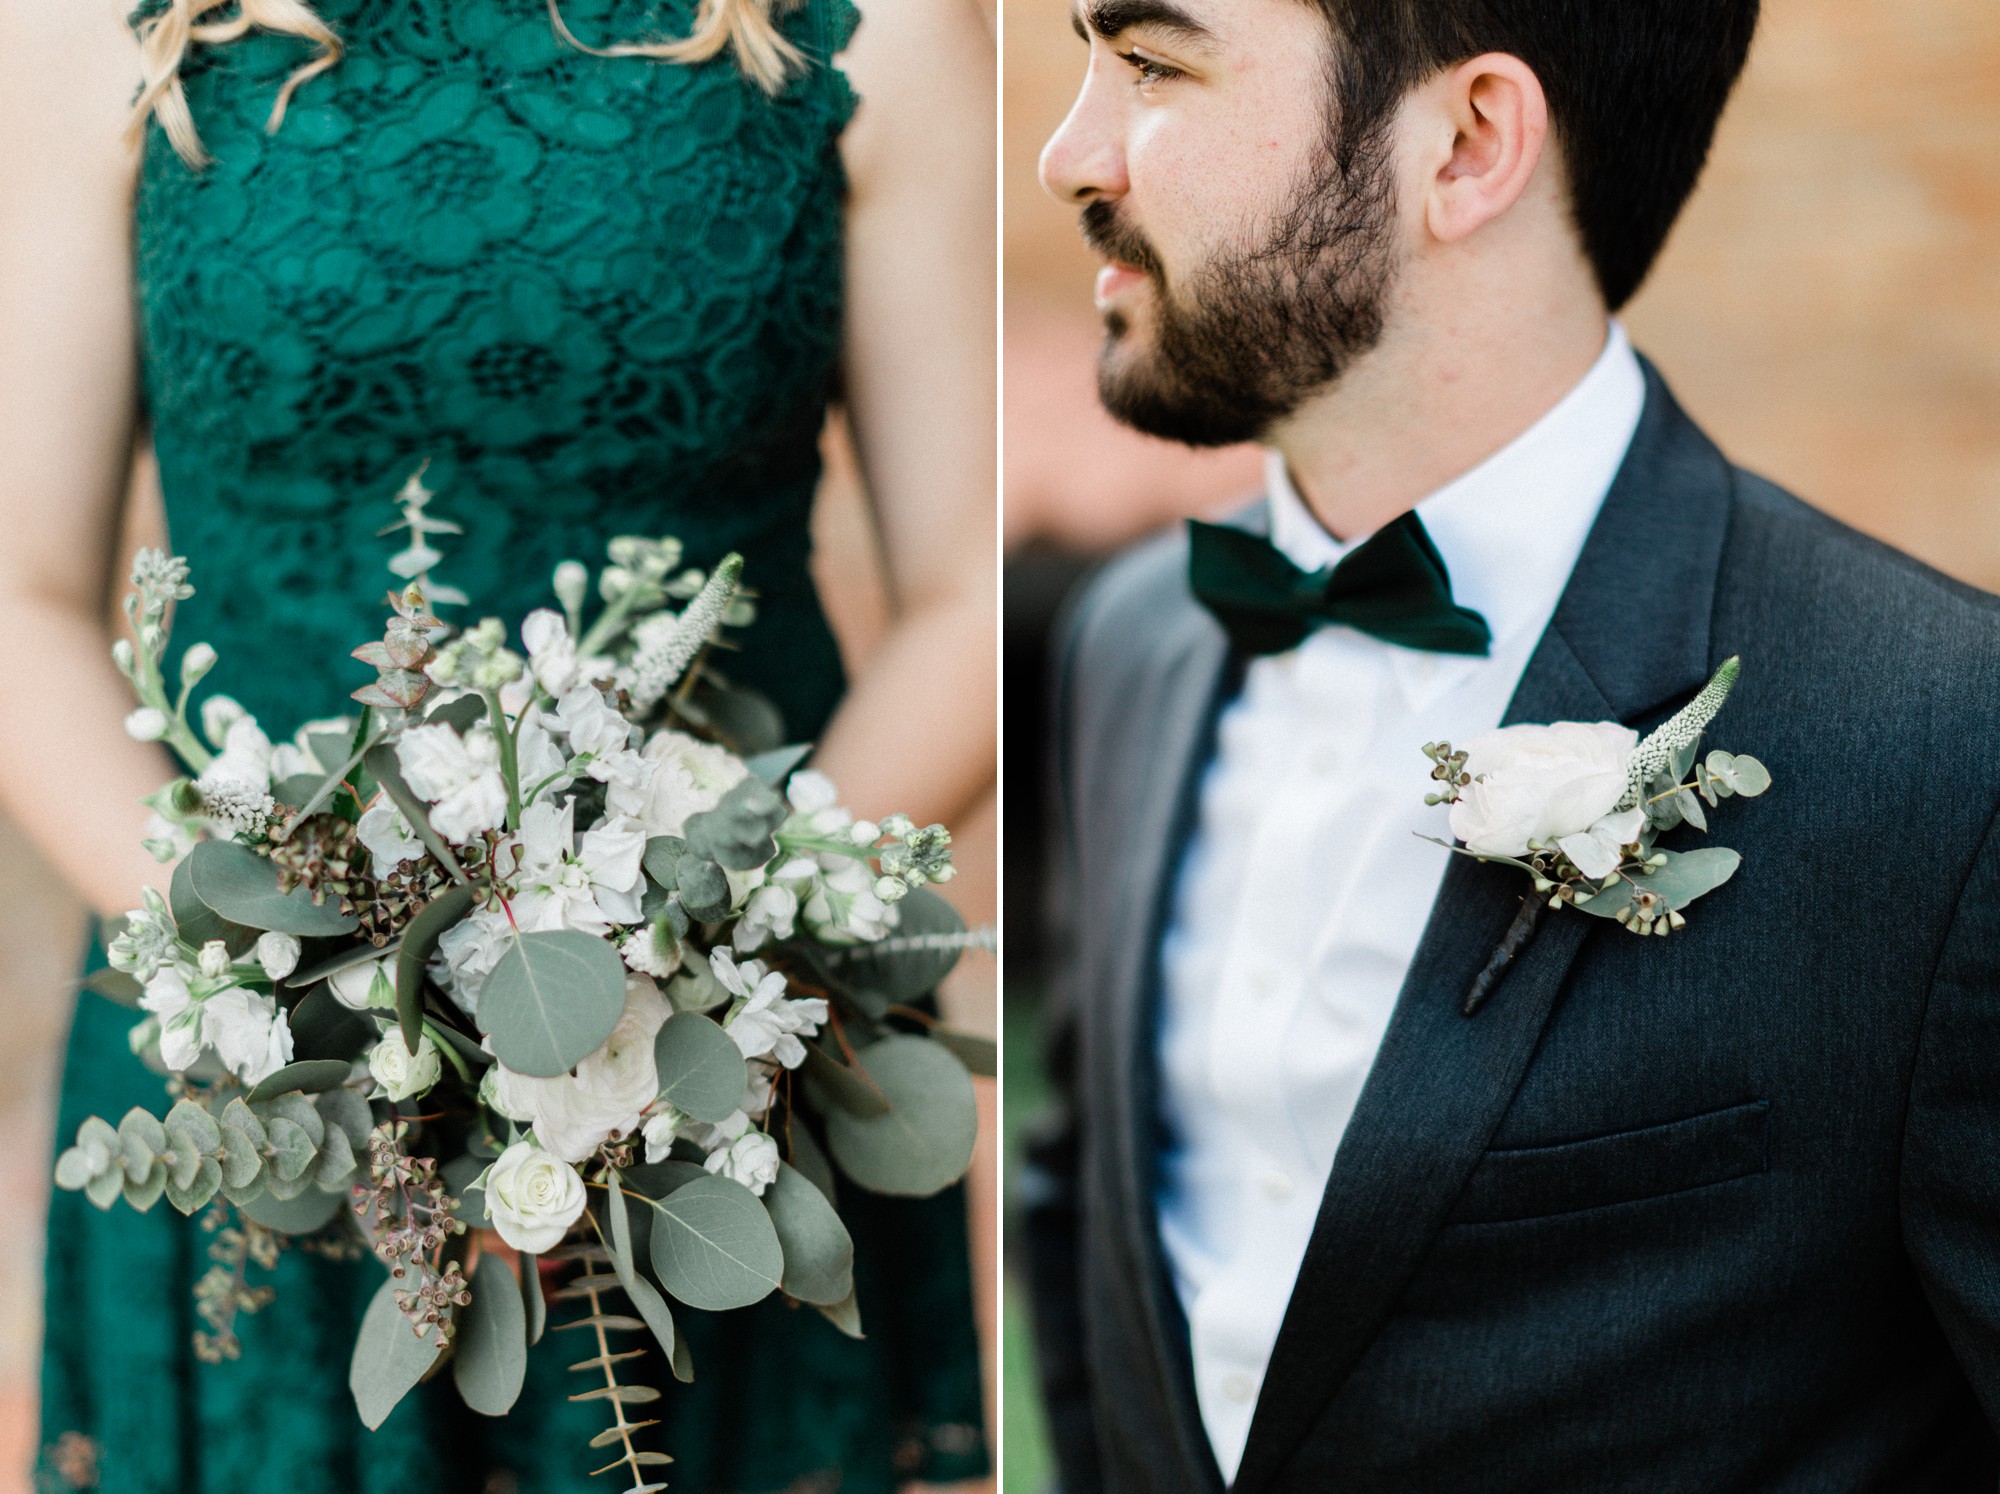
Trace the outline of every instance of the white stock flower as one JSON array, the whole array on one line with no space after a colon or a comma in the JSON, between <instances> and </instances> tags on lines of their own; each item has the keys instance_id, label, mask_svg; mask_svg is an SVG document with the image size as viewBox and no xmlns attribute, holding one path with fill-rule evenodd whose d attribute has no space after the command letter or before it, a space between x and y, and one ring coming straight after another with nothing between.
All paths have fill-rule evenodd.
<instances>
[{"instance_id":1,"label":"white stock flower","mask_svg":"<svg viewBox=\"0 0 2000 1494\"><path fill-rule=\"evenodd\" d=\"M1636 808L1604 815L1585 832L1563 837L1557 842L1559 848L1586 877L1599 881L1618 868L1622 859L1622 848L1638 841L1646 823L1644 808Z\"/></svg>"},{"instance_id":2,"label":"white stock flower","mask_svg":"<svg viewBox=\"0 0 2000 1494\"><path fill-rule=\"evenodd\" d=\"M395 1003L393 978L387 958L378 958L355 965L351 965L330 975L327 981L330 991L339 1003L353 1010L361 1011L374 1007L393 1008Z\"/></svg>"},{"instance_id":3,"label":"white stock flower","mask_svg":"<svg viewBox=\"0 0 2000 1494\"><path fill-rule=\"evenodd\" d=\"M600 760L629 749L631 735L630 725L618 711L608 704L600 691L592 684L582 683L573 686L559 698L556 709L557 727L568 736L573 754L590 754Z\"/></svg>"},{"instance_id":4,"label":"white stock flower","mask_svg":"<svg viewBox=\"0 0 2000 1494\"><path fill-rule=\"evenodd\" d=\"M504 823L506 808L506 784L499 766L498 748L488 727L481 723L462 738L443 723L412 728L403 734L395 750L406 781L417 795L433 805L429 818L432 828L445 839L460 844Z\"/></svg>"},{"instance_id":5,"label":"white stock flower","mask_svg":"<svg viewBox=\"0 0 2000 1494\"><path fill-rule=\"evenodd\" d=\"M488 1211L501 1238L517 1251L539 1255L555 1247L584 1210L587 1197L581 1177L569 1163L525 1139L508 1147L484 1174L484 1189Z\"/></svg>"},{"instance_id":6,"label":"white stock flower","mask_svg":"<svg viewBox=\"0 0 2000 1494\"><path fill-rule=\"evenodd\" d=\"M748 775L747 765L725 749L675 731L660 731L646 743L643 756L656 765L649 791L639 816L652 834L680 836L690 815L715 808L729 789Z\"/></svg>"},{"instance_id":7,"label":"white stock flower","mask_svg":"<svg viewBox=\"0 0 2000 1494\"><path fill-rule=\"evenodd\" d=\"M139 1005L158 1019L162 1059L170 1069L181 1072L193 1064L202 1046L200 1007L194 1003L184 970L175 964L163 965L145 982Z\"/></svg>"},{"instance_id":8,"label":"white stock flower","mask_svg":"<svg viewBox=\"0 0 2000 1494\"><path fill-rule=\"evenodd\" d=\"M778 1176L780 1156L777 1144L769 1135L759 1131L747 1131L742 1135L711 1152L704 1163L707 1172L738 1181L760 1197Z\"/></svg>"},{"instance_id":9,"label":"white stock flower","mask_svg":"<svg viewBox=\"0 0 2000 1494\"><path fill-rule=\"evenodd\" d=\"M639 921L646 833L637 823L612 822L575 837L573 833L574 800L565 800L560 807L544 800L523 811L520 831L510 844L518 890L511 904L516 922L525 932L564 928L602 935L615 923L628 924Z\"/></svg>"},{"instance_id":10,"label":"white stock flower","mask_svg":"<svg viewBox=\"0 0 2000 1494\"><path fill-rule=\"evenodd\" d=\"M393 1102L421 1096L436 1084L442 1073L441 1057L429 1034L421 1034L415 1056L410 1054L400 1027L392 1026L368 1054L369 1071L385 1097Z\"/></svg>"},{"instance_id":11,"label":"white stock flower","mask_svg":"<svg viewBox=\"0 0 2000 1494\"><path fill-rule=\"evenodd\" d=\"M231 697L219 693L210 695L200 707L201 732L212 745L224 742L232 726L248 714L246 709Z\"/></svg>"},{"instance_id":12,"label":"white stock flower","mask_svg":"<svg viewBox=\"0 0 2000 1494\"><path fill-rule=\"evenodd\" d=\"M770 940L785 940L793 937L799 905L797 887L810 881L815 872L811 862L794 860L778 870L768 882L751 892L732 934L732 946L738 954L750 954Z\"/></svg>"},{"instance_id":13,"label":"white stock flower","mask_svg":"<svg viewBox=\"0 0 2000 1494\"><path fill-rule=\"evenodd\" d=\"M524 802L531 802L542 794L556 793L568 788L574 779L574 774L567 772L568 759L549 731L539 706L527 706L517 736L517 768Z\"/></svg>"},{"instance_id":14,"label":"white stock flower","mask_svg":"<svg viewBox=\"0 0 2000 1494\"><path fill-rule=\"evenodd\" d=\"M506 1115L527 1118L540 1145L568 1162L581 1162L613 1135L629 1133L639 1126L642 1113L656 1101L659 1086L653 1048L655 1037L672 1010L651 980L635 975L627 980L625 1009L607 1042L577 1065L573 1073L544 1078L519 1075L495 1064L493 1087L496 1108Z\"/></svg>"},{"instance_id":15,"label":"white stock flower","mask_svg":"<svg viewBox=\"0 0 2000 1494\"><path fill-rule=\"evenodd\" d=\"M829 855L819 858L821 866L802 902L801 914L810 931L823 942L841 944L873 942L887 937L899 916L875 893L875 873L862 861Z\"/></svg>"},{"instance_id":16,"label":"white stock flower","mask_svg":"<svg viewBox=\"0 0 2000 1494\"><path fill-rule=\"evenodd\" d=\"M761 963L748 960L739 965L727 949L717 948L711 952L711 967L718 981L734 995L744 999L744 1004L727 1023L725 1028L746 1058L770 1056L786 1068L796 1068L804 1061L805 1051L799 1035L813 1036L828 1017L827 1003L821 998L785 999L786 981L782 973L767 971Z\"/></svg>"},{"instance_id":17,"label":"white stock flower","mask_svg":"<svg viewBox=\"0 0 2000 1494\"><path fill-rule=\"evenodd\" d=\"M198 781L204 790L228 782L244 785L257 792L268 792L271 785L270 765L273 752L272 744L253 716L243 712L240 706L221 738L221 750L203 771Z\"/></svg>"},{"instance_id":18,"label":"white stock flower","mask_svg":"<svg viewBox=\"0 0 2000 1494\"><path fill-rule=\"evenodd\" d=\"M197 965L200 975L209 982L219 982L227 979L233 961L225 941L213 938L203 944L197 955Z\"/></svg>"},{"instance_id":19,"label":"white stock flower","mask_svg":"<svg viewBox=\"0 0 2000 1494\"><path fill-rule=\"evenodd\" d=\"M297 966L301 953L301 943L295 935L274 931L261 934L255 946L256 957L266 976L275 983L290 975Z\"/></svg>"},{"instance_id":20,"label":"white stock flower","mask_svg":"<svg viewBox=\"0 0 2000 1494\"><path fill-rule=\"evenodd\" d=\"M1615 723L1557 723L1550 725L1516 725L1481 734L1467 745L1465 771L1475 778L1450 809L1451 832L1474 854L1519 857L1533 846L1545 846L1586 831L1614 809L1625 791L1628 761L1638 741L1636 732Z\"/></svg>"},{"instance_id":21,"label":"white stock flower","mask_svg":"<svg viewBox=\"0 0 2000 1494\"><path fill-rule=\"evenodd\" d=\"M521 624L521 635L529 660L529 667L537 684L552 698L560 700L576 682L578 671L576 649L563 616L551 609L538 609L529 613Z\"/></svg>"},{"instance_id":22,"label":"white stock flower","mask_svg":"<svg viewBox=\"0 0 2000 1494\"><path fill-rule=\"evenodd\" d=\"M139 742L158 742L166 733L169 723L165 713L154 707L141 707L129 713L124 722L124 728L128 736Z\"/></svg>"},{"instance_id":23,"label":"white stock flower","mask_svg":"<svg viewBox=\"0 0 2000 1494\"><path fill-rule=\"evenodd\" d=\"M645 1159L648 1164L656 1164L667 1160L673 1143L690 1118L669 1104L644 1121L642 1132L646 1144Z\"/></svg>"},{"instance_id":24,"label":"white stock flower","mask_svg":"<svg viewBox=\"0 0 2000 1494\"><path fill-rule=\"evenodd\" d=\"M242 987L229 987L210 996L201 1004L203 1040L216 1051L224 1066L245 1083L254 1085L290 1062L293 1055L292 1035L285 1017L272 998L256 994Z\"/></svg>"},{"instance_id":25,"label":"white stock flower","mask_svg":"<svg viewBox=\"0 0 2000 1494\"><path fill-rule=\"evenodd\" d=\"M387 795L383 794L360 816L355 833L370 854L372 871L378 878L387 876L404 862L421 859L425 848L405 817Z\"/></svg>"}]
</instances>

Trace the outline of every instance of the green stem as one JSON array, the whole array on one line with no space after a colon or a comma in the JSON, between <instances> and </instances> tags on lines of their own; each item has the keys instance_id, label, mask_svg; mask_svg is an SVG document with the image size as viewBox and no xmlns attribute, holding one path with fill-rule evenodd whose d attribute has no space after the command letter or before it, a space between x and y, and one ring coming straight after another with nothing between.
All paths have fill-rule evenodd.
<instances>
[{"instance_id":1,"label":"green stem","mask_svg":"<svg viewBox=\"0 0 2000 1494\"><path fill-rule=\"evenodd\" d=\"M500 764L508 795L506 826L510 832L519 828L522 804L520 792L515 736L509 727L497 689L483 692L488 708L490 721L500 754Z\"/></svg>"},{"instance_id":2,"label":"green stem","mask_svg":"<svg viewBox=\"0 0 2000 1494\"><path fill-rule=\"evenodd\" d=\"M635 604L637 587L628 587L608 605L577 645L578 658L590 658L603 651L622 631Z\"/></svg>"},{"instance_id":3,"label":"green stem","mask_svg":"<svg viewBox=\"0 0 2000 1494\"><path fill-rule=\"evenodd\" d=\"M831 839L812 835L790 835L780 832L773 837L780 850L796 854L802 852L836 854L863 861L870 859L875 848L871 846L861 846L851 841Z\"/></svg>"},{"instance_id":4,"label":"green stem","mask_svg":"<svg viewBox=\"0 0 2000 1494\"><path fill-rule=\"evenodd\" d=\"M463 1082L471 1082L471 1074L463 1058L435 1024L428 1018L423 1018L422 1025L424 1032L430 1036L434 1046L452 1065Z\"/></svg>"}]
</instances>

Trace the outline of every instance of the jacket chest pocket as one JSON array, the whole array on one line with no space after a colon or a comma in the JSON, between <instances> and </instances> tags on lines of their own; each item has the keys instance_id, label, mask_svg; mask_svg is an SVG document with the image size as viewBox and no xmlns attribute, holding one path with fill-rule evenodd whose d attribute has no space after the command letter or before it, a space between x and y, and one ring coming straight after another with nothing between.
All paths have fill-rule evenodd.
<instances>
[{"instance_id":1,"label":"jacket chest pocket","mask_svg":"<svg viewBox=\"0 0 2000 1494\"><path fill-rule=\"evenodd\" d=\"M1495 1223L1557 1215L1674 1194L1763 1172L1767 1164L1768 1101L1758 1100L1723 1108L1673 1122L1555 1145L1488 1150L1471 1176L1446 1222L1454 1224Z\"/></svg>"}]
</instances>

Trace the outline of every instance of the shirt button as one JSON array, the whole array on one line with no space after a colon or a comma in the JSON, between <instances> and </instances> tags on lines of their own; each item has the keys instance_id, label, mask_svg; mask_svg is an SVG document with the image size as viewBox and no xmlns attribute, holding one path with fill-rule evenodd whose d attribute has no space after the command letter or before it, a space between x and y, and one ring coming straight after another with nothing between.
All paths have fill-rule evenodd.
<instances>
[{"instance_id":1,"label":"shirt button","mask_svg":"<svg viewBox=\"0 0 2000 1494\"><path fill-rule=\"evenodd\" d=\"M1234 1372L1224 1377L1221 1383L1223 1394L1230 1401L1239 1404L1247 1404L1254 1398L1255 1387L1249 1375L1239 1372Z\"/></svg>"},{"instance_id":2,"label":"shirt button","mask_svg":"<svg viewBox=\"0 0 2000 1494\"><path fill-rule=\"evenodd\" d=\"M1283 1203L1289 1200L1293 1194L1293 1185L1287 1174L1274 1170L1264 1172L1259 1181L1261 1189L1272 1202Z\"/></svg>"}]
</instances>

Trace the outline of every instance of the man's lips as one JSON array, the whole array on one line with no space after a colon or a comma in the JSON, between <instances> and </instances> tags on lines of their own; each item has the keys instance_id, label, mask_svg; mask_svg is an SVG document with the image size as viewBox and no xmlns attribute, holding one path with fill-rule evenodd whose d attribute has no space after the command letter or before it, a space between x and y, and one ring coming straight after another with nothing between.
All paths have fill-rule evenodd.
<instances>
[{"instance_id":1,"label":"man's lips","mask_svg":"<svg viewBox=\"0 0 2000 1494\"><path fill-rule=\"evenodd\" d=\"M1112 261L1101 268L1096 278L1094 290L1095 303L1099 310L1107 309L1120 295L1130 290L1133 286L1145 283L1149 277L1143 271Z\"/></svg>"}]
</instances>

